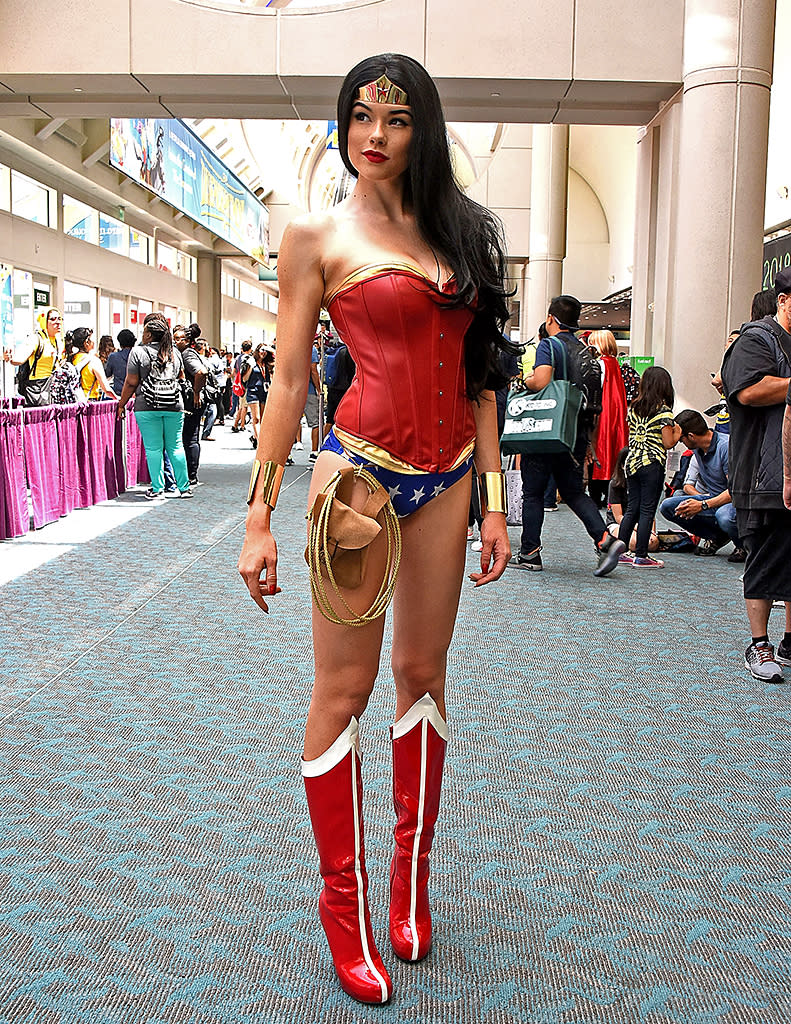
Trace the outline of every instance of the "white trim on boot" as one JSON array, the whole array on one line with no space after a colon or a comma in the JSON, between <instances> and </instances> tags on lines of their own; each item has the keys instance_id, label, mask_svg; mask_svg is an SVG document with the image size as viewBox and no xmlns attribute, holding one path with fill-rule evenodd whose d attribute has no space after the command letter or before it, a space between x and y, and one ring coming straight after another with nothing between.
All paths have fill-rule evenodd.
<instances>
[{"instance_id":1,"label":"white trim on boot","mask_svg":"<svg viewBox=\"0 0 791 1024\"><path fill-rule=\"evenodd\" d=\"M308 760L300 759L302 776L310 778L324 775L338 765L353 747L360 758L359 729L359 724L356 717L352 717L348 725L327 750L316 758Z\"/></svg>"},{"instance_id":2,"label":"white trim on boot","mask_svg":"<svg viewBox=\"0 0 791 1024\"><path fill-rule=\"evenodd\" d=\"M430 722L439 736L447 743L449 736L448 726L439 711L437 705L428 692L415 703L392 727L392 738L397 739L407 735L420 721L425 719Z\"/></svg>"}]
</instances>

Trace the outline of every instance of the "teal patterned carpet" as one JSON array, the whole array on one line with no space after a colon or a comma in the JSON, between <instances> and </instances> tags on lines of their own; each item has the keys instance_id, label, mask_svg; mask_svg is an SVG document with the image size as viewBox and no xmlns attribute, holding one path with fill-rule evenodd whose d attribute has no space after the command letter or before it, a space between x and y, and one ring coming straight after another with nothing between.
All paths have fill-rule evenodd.
<instances>
[{"instance_id":1,"label":"teal patterned carpet","mask_svg":"<svg viewBox=\"0 0 791 1024\"><path fill-rule=\"evenodd\" d=\"M363 725L366 828L374 929L396 991L386 1008L355 1005L337 986L315 909L320 884L299 771L302 726L312 680L306 570L302 557L307 468L290 468L277 514L286 588L268 618L249 601L235 572L247 475L240 442L222 439L194 500L148 504L144 513L0 586L0 1024L327 1024L431 1022L499 1024L788 1024L791 1012L791 684L764 688L741 668L746 635L737 564L670 554L662 573L623 568L597 581L590 542L566 508L547 517L543 575L512 571L498 584L477 593L465 588L449 672L450 748L433 865L434 949L420 966L397 962L386 939L386 886L392 824L388 738L395 697L385 666ZM79 541L87 513L73 513L74 540ZM772 635L779 640L784 624L779 611L772 614ZM143 495L127 494L118 503L139 506Z\"/></svg>"}]
</instances>

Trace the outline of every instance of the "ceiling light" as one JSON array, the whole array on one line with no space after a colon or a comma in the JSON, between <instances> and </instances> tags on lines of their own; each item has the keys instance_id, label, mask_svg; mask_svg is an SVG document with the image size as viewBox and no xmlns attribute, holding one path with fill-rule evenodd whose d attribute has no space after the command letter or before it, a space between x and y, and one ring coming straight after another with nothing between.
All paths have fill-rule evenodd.
<instances>
[{"instance_id":1,"label":"ceiling light","mask_svg":"<svg viewBox=\"0 0 791 1024\"><path fill-rule=\"evenodd\" d=\"M490 96L494 98L498 98L501 96L501 92L492 92L491 91Z\"/></svg>"}]
</instances>

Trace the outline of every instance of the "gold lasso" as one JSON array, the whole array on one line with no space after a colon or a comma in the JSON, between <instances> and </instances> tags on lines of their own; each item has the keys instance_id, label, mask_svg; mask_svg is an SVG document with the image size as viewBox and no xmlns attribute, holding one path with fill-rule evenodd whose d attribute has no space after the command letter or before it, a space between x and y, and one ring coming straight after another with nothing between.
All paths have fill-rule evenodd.
<instances>
[{"instance_id":1,"label":"gold lasso","mask_svg":"<svg viewBox=\"0 0 791 1024\"><path fill-rule=\"evenodd\" d=\"M317 510L316 503L308 514L309 534L306 558L308 563L312 594L320 611L328 620L337 624L356 627L364 626L384 614L392 598L402 551L401 533L398 518L390 500L383 505L384 527L387 540L387 552L385 569L380 587L370 607L364 613L356 613L347 602L332 567L333 544L329 532L330 514L337 490L343 478L338 470L330 479L322 492L327 497ZM374 494L381 486L374 476L361 466L354 469L354 477L363 481L369 489L369 494ZM336 612L328 595L325 573L331 589L349 614L348 618Z\"/></svg>"}]
</instances>

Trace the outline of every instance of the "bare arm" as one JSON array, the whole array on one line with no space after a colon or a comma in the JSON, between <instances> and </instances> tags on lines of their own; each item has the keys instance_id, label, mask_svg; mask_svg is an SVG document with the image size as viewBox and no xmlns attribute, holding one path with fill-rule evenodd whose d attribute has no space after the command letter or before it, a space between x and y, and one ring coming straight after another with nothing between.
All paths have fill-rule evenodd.
<instances>
[{"instance_id":1,"label":"bare arm","mask_svg":"<svg viewBox=\"0 0 791 1024\"><path fill-rule=\"evenodd\" d=\"M765 376L758 382L737 392L734 397L743 405L750 406L766 406L784 403L789 385L789 378Z\"/></svg>"},{"instance_id":2,"label":"bare arm","mask_svg":"<svg viewBox=\"0 0 791 1024\"><path fill-rule=\"evenodd\" d=\"M37 345L35 341L30 345L29 349L24 350L25 354L21 355L20 359L13 359L11 355L11 350L9 349L4 350L3 355L4 361L9 362L15 366L20 366L31 358L36 350Z\"/></svg>"},{"instance_id":3,"label":"bare arm","mask_svg":"<svg viewBox=\"0 0 791 1024\"><path fill-rule=\"evenodd\" d=\"M278 260L278 278L280 290L278 316L277 372L270 387L260 430L256 457L262 464L268 461L284 466L288 457L306 401L314 335L325 287L322 268L325 228L313 219L307 218L289 225L284 233ZM252 598L265 611L269 611L263 594L274 595L277 591L277 548L270 529L271 508L260 499L260 481L247 513L246 536L237 565Z\"/></svg>"},{"instance_id":4,"label":"bare arm","mask_svg":"<svg viewBox=\"0 0 791 1024\"><path fill-rule=\"evenodd\" d=\"M118 419L124 418L127 404L135 392L139 384L139 375L127 372L118 405L116 414Z\"/></svg>"},{"instance_id":5,"label":"bare arm","mask_svg":"<svg viewBox=\"0 0 791 1024\"><path fill-rule=\"evenodd\" d=\"M117 400L117 396L109 385L101 360L95 355L92 359L91 368L99 382L100 387L107 397Z\"/></svg>"},{"instance_id":6,"label":"bare arm","mask_svg":"<svg viewBox=\"0 0 791 1024\"><path fill-rule=\"evenodd\" d=\"M533 372L525 379L525 384L528 389L532 391L539 391L546 387L553 377L553 367L550 365L544 365L534 368Z\"/></svg>"},{"instance_id":7,"label":"bare arm","mask_svg":"<svg viewBox=\"0 0 791 1024\"><path fill-rule=\"evenodd\" d=\"M672 449L679 442L681 435L681 427L677 424L673 423L662 427L662 439L664 446L667 450Z\"/></svg>"},{"instance_id":8,"label":"bare arm","mask_svg":"<svg viewBox=\"0 0 791 1024\"><path fill-rule=\"evenodd\" d=\"M791 510L791 406L786 405L783 422L782 433L784 479L783 498L786 508Z\"/></svg>"},{"instance_id":9,"label":"bare arm","mask_svg":"<svg viewBox=\"0 0 791 1024\"><path fill-rule=\"evenodd\" d=\"M474 581L476 588L499 578L505 570L511 555L510 541L508 537L505 514L501 512L487 511L482 521L481 532L482 547L481 554L481 573L470 573L470 579ZM487 390L481 393L478 403L472 405L476 428L475 466L479 476L487 472L501 473L501 463L497 422L497 406L494 392Z\"/></svg>"}]
</instances>

